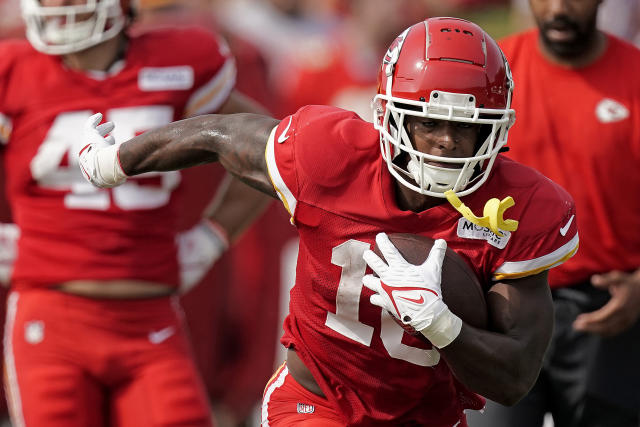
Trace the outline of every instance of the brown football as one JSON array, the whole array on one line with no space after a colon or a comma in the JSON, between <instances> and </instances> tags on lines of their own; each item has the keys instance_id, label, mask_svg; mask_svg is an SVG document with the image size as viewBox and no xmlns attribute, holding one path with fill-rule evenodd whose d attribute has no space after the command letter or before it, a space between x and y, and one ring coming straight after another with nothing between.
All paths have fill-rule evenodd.
<instances>
[{"instance_id":1,"label":"brown football","mask_svg":"<svg viewBox=\"0 0 640 427\"><path fill-rule=\"evenodd\" d=\"M458 316L466 323L477 328L486 329L488 320L487 308L484 291L480 282L473 271L467 264L460 255L448 247L443 266L441 288L444 301L452 312ZM434 240L428 237L413 234L391 233L387 236L403 256L407 262L416 265L422 264L428 256ZM394 317L405 329L412 333L417 333L412 327L403 324ZM376 244L373 251L384 260Z\"/></svg>"}]
</instances>

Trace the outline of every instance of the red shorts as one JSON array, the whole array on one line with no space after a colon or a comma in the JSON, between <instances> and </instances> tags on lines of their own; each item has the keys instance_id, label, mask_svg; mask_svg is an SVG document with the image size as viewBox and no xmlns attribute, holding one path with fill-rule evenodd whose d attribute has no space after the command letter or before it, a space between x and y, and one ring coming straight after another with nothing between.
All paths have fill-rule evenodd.
<instances>
[{"instance_id":1,"label":"red shorts","mask_svg":"<svg viewBox=\"0 0 640 427\"><path fill-rule=\"evenodd\" d=\"M156 426L212 426L211 415L205 392L192 358L180 309L175 299L170 297L139 300L103 300L86 298L50 290L35 289L10 293L8 298L5 337L5 378L13 424L17 426L76 427L114 425L121 427Z\"/></svg>"},{"instance_id":2,"label":"red shorts","mask_svg":"<svg viewBox=\"0 0 640 427\"><path fill-rule=\"evenodd\" d=\"M341 418L338 412L331 407L327 399L316 395L302 387L289 373L285 362L276 372L268 382L263 394L262 413L262 422L261 427L346 427L345 422ZM468 427L466 418L463 414L461 419L452 427Z\"/></svg>"},{"instance_id":3,"label":"red shorts","mask_svg":"<svg viewBox=\"0 0 640 427\"><path fill-rule=\"evenodd\" d=\"M289 373L285 362L275 373L269 381L264 391L262 407L262 427L344 427L345 425L340 416L330 405L327 399L304 389Z\"/></svg>"}]
</instances>

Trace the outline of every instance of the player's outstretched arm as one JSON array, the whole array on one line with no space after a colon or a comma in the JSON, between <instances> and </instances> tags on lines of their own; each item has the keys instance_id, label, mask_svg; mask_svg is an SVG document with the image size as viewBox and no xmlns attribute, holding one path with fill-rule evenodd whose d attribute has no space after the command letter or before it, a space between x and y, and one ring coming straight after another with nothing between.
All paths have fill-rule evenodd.
<instances>
[{"instance_id":1,"label":"player's outstretched arm","mask_svg":"<svg viewBox=\"0 0 640 427\"><path fill-rule=\"evenodd\" d=\"M121 145L119 152L120 163L125 174L130 176L152 171L165 171L181 169L218 160L231 173L253 187L275 197L275 193L268 175L264 153L270 132L279 122L271 117L249 114L234 114L232 115L207 115L180 121L141 135Z\"/></svg>"},{"instance_id":2,"label":"player's outstretched arm","mask_svg":"<svg viewBox=\"0 0 640 427\"><path fill-rule=\"evenodd\" d=\"M543 357L550 341L553 327L553 306L547 279L548 270L536 275L514 280L505 281L494 284L489 291L487 297L491 332L482 330L463 324L459 335L451 344L440 350L449 366L460 381L478 393L497 402L507 405L514 404L528 392L535 382L542 366Z\"/></svg>"},{"instance_id":3,"label":"player's outstretched arm","mask_svg":"<svg viewBox=\"0 0 640 427\"><path fill-rule=\"evenodd\" d=\"M218 161L232 174L253 187L275 198L276 194L270 181L265 159L265 149L270 132L279 122L275 119L267 116L243 113L245 114L205 115L179 121L147 132L123 143L119 146L114 145L113 137L108 135L115 126L109 123L98 125L103 117L99 114L94 115L86 122L83 135L86 144L79 154L79 164L86 178L96 186L105 187L112 187L123 183L127 177L153 171L166 171L182 169L206 163Z\"/></svg>"}]
</instances>

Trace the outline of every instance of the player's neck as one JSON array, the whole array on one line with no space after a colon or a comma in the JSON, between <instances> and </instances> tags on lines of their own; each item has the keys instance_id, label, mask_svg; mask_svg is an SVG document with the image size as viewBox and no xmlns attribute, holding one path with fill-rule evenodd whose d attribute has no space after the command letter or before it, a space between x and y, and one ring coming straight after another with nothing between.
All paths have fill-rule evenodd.
<instances>
[{"instance_id":1,"label":"player's neck","mask_svg":"<svg viewBox=\"0 0 640 427\"><path fill-rule=\"evenodd\" d=\"M396 182L396 203L401 210L414 212L418 213L439 205L443 203L447 199L426 196L416 192L401 184Z\"/></svg>"},{"instance_id":2,"label":"player's neck","mask_svg":"<svg viewBox=\"0 0 640 427\"><path fill-rule=\"evenodd\" d=\"M72 69L80 71L107 71L117 60L121 59L126 49L127 39L123 32L117 36L80 52L71 53L63 56L63 61L66 66Z\"/></svg>"},{"instance_id":3,"label":"player's neck","mask_svg":"<svg viewBox=\"0 0 640 427\"><path fill-rule=\"evenodd\" d=\"M583 54L572 57L566 57L560 56L550 50L539 37L538 42L538 46L543 56L549 61L557 65L569 68L581 68L590 65L600 59L607 49L608 44L608 40L605 34L598 30L595 36L594 36L589 48L585 50Z\"/></svg>"}]
</instances>

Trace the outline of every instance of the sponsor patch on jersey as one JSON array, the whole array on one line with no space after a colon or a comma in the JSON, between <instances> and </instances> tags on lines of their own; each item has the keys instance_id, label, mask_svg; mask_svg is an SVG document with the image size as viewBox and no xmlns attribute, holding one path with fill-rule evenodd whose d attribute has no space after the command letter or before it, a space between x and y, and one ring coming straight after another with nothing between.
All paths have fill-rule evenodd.
<instances>
[{"instance_id":1,"label":"sponsor patch on jersey","mask_svg":"<svg viewBox=\"0 0 640 427\"><path fill-rule=\"evenodd\" d=\"M512 232L501 230L503 236L501 237L497 235L488 228L476 225L464 218L460 218L458 222L457 233L460 238L486 240L491 245L499 249L504 249L510 238Z\"/></svg>"},{"instance_id":2,"label":"sponsor patch on jersey","mask_svg":"<svg viewBox=\"0 0 640 427\"><path fill-rule=\"evenodd\" d=\"M601 123L610 123L614 122L621 121L629 117L629 110L625 106L618 102L609 98L605 98L600 101L596 107L596 115Z\"/></svg>"},{"instance_id":3,"label":"sponsor patch on jersey","mask_svg":"<svg viewBox=\"0 0 640 427\"><path fill-rule=\"evenodd\" d=\"M37 344L43 341L44 337L44 332L45 326L43 321L30 321L25 324L25 342L32 344Z\"/></svg>"},{"instance_id":4,"label":"sponsor patch on jersey","mask_svg":"<svg viewBox=\"0 0 640 427\"><path fill-rule=\"evenodd\" d=\"M314 413L315 409L314 405L303 403L297 403L297 412L301 414L310 414Z\"/></svg>"},{"instance_id":5,"label":"sponsor patch on jersey","mask_svg":"<svg viewBox=\"0 0 640 427\"><path fill-rule=\"evenodd\" d=\"M138 75L138 85L140 90L148 92L154 91L175 90L187 90L193 87L194 83L194 69L190 66L176 66L172 67L152 67L142 68Z\"/></svg>"}]
</instances>

